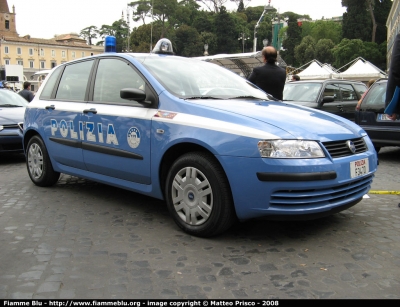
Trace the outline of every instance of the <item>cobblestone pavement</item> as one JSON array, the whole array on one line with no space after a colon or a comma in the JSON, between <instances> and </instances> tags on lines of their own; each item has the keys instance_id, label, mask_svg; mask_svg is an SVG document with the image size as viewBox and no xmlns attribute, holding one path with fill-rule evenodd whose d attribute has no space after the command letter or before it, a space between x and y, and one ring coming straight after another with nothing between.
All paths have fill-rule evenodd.
<instances>
[{"instance_id":1,"label":"cobblestone pavement","mask_svg":"<svg viewBox=\"0 0 400 307\"><path fill-rule=\"evenodd\" d=\"M24 157L0 157L0 299L109 299L113 298L192 299L330 298L337 299L349 298L376 299L400 298L400 195L371 194L360 203L346 211L326 218L305 222L277 222L258 220L239 224L219 237L208 239L192 237L180 231L169 216L164 202L123 190L64 175L55 187L43 188L34 186L26 172ZM380 164L372 190L400 190L400 148L384 148L380 154Z\"/></svg>"}]
</instances>

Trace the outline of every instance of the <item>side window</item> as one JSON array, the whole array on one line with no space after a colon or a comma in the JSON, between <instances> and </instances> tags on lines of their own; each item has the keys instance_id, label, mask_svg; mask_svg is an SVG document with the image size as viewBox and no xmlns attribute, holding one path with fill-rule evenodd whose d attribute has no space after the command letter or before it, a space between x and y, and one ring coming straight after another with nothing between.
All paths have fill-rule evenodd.
<instances>
[{"instance_id":1,"label":"side window","mask_svg":"<svg viewBox=\"0 0 400 307\"><path fill-rule=\"evenodd\" d=\"M94 61L90 61L81 62L66 66L59 85L56 95L56 99L72 100L76 100L81 101L85 99L85 95L88 81L91 70Z\"/></svg>"},{"instance_id":2,"label":"side window","mask_svg":"<svg viewBox=\"0 0 400 307\"><path fill-rule=\"evenodd\" d=\"M342 95L342 100L345 101L358 100L358 97L355 92L351 84L340 84L341 91Z\"/></svg>"},{"instance_id":3,"label":"side window","mask_svg":"<svg viewBox=\"0 0 400 307\"><path fill-rule=\"evenodd\" d=\"M61 72L63 67L60 67L54 71L47 82L41 94L40 98L43 99L50 99L55 85L58 78Z\"/></svg>"},{"instance_id":4,"label":"side window","mask_svg":"<svg viewBox=\"0 0 400 307\"><path fill-rule=\"evenodd\" d=\"M335 101L340 100L340 89L338 85L336 84L328 84L325 88L323 93L323 97L329 96L333 96Z\"/></svg>"},{"instance_id":5,"label":"side window","mask_svg":"<svg viewBox=\"0 0 400 307\"><path fill-rule=\"evenodd\" d=\"M141 76L126 62L116 59L101 59L97 71L94 89L93 101L102 102L110 102L117 103L121 102L126 103L134 103L134 102L120 98L120 90L124 88L133 88L145 90L145 82Z\"/></svg>"},{"instance_id":6,"label":"side window","mask_svg":"<svg viewBox=\"0 0 400 307\"><path fill-rule=\"evenodd\" d=\"M354 87L356 92L358 93L358 97L361 98L364 93L366 92L367 88L366 86L359 84L353 84L353 88Z\"/></svg>"},{"instance_id":7,"label":"side window","mask_svg":"<svg viewBox=\"0 0 400 307\"><path fill-rule=\"evenodd\" d=\"M387 83L377 83L372 86L369 90L362 102L361 107L362 109L375 110L383 109L385 107L386 89Z\"/></svg>"}]
</instances>

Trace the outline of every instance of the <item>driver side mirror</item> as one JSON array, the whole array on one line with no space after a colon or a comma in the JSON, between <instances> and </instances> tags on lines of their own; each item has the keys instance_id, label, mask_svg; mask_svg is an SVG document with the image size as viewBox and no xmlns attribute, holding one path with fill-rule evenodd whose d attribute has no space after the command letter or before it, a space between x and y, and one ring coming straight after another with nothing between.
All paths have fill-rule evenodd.
<instances>
[{"instance_id":1,"label":"driver side mirror","mask_svg":"<svg viewBox=\"0 0 400 307\"><path fill-rule=\"evenodd\" d=\"M120 90L120 97L123 99L125 99L139 102L140 103L148 103L145 101L146 97L146 93L142 90L134 88L125 88Z\"/></svg>"},{"instance_id":2,"label":"driver side mirror","mask_svg":"<svg viewBox=\"0 0 400 307\"><path fill-rule=\"evenodd\" d=\"M334 96L327 96L323 97L323 98L322 102L325 103L330 102L334 102Z\"/></svg>"}]
</instances>

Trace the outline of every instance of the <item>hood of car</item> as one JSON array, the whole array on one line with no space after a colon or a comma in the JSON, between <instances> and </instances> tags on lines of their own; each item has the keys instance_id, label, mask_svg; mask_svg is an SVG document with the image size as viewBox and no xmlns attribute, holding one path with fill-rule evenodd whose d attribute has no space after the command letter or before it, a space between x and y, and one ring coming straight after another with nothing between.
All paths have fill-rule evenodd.
<instances>
[{"instance_id":1,"label":"hood of car","mask_svg":"<svg viewBox=\"0 0 400 307\"><path fill-rule=\"evenodd\" d=\"M357 125L341 117L322 111L293 104L276 101L260 101L238 100L212 100L202 101L201 104L215 109L219 109L233 113L240 117L244 116L262 122L279 129L282 131L281 136L283 138L292 137L300 139L319 140L323 142L339 140L346 138L357 138L365 135L365 132Z\"/></svg>"},{"instance_id":2,"label":"hood of car","mask_svg":"<svg viewBox=\"0 0 400 307\"><path fill-rule=\"evenodd\" d=\"M20 122L23 122L24 120L25 107L0 107L0 125L3 125L16 124Z\"/></svg>"}]
</instances>

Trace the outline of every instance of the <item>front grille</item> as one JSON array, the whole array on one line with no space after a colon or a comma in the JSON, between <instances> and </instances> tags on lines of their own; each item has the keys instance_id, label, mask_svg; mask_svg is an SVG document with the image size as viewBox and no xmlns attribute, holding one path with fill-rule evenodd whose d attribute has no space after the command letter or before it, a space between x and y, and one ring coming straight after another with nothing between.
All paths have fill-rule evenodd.
<instances>
[{"instance_id":1,"label":"front grille","mask_svg":"<svg viewBox=\"0 0 400 307\"><path fill-rule=\"evenodd\" d=\"M270 204L275 208L287 208L291 206L298 207L321 207L339 204L346 200L351 198L354 199L361 198L369 190L372 183L373 175L369 175L360 179L347 183L328 188L321 188L302 190L282 190L274 192L271 196Z\"/></svg>"},{"instance_id":2,"label":"front grille","mask_svg":"<svg viewBox=\"0 0 400 307\"><path fill-rule=\"evenodd\" d=\"M9 130L15 129L19 129L22 133L23 129L23 122L19 122L18 124L12 124L6 125L2 125L3 129L4 130L6 130L11 129Z\"/></svg>"},{"instance_id":3,"label":"front grille","mask_svg":"<svg viewBox=\"0 0 400 307\"><path fill-rule=\"evenodd\" d=\"M326 142L322 143L331 156L332 158L336 158L349 156L367 151L367 147L365 143L363 138L360 138L356 139L351 139L353 142L356 148L356 152L352 153L350 149L347 145L346 142L349 140L336 141L330 142Z\"/></svg>"}]
</instances>

